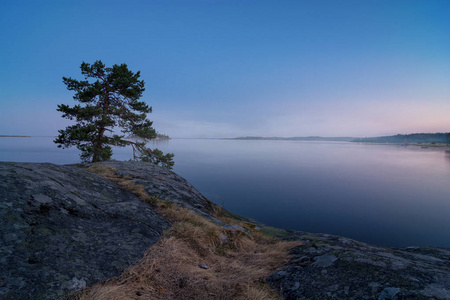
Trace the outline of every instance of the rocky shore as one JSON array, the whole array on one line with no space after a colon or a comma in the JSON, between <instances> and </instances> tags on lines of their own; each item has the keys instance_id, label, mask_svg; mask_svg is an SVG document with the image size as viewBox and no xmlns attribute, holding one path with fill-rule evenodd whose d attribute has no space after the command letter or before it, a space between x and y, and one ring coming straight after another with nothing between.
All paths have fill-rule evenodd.
<instances>
[{"instance_id":1,"label":"rocky shore","mask_svg":"<svg viewBox=\"0 0 450 300\"><path fill-rule=\"evenodd\" d=\"M50 164L18 163L0 162L0 299L63 299L70 293L118 275L141 258L146 249L156 243L164 230L170 227L170 222L156 212L152 207L114 183L79 166L62 166ZM277 229L270 231L281 238L302 241L301 245L291 249L291 260L284 266L265 280L274 290L277 295L286 299L450 299L450 250L437 248L413 248L399 249L373 246L342 237L325 234L286 231ZM112 162L101 163L113 167L118 176L124 177L143 187L149 195L184 207L222 226L234 227L212 216L213 205L184 179L169 170L143 162ZM253 223L253 228L268 231L264 225Z\"/></svg>"},{"instance_id":2,"label":"rocky shore","mask_svg":"<svg viewBox=\"0 0 450 300\"><path fill-rule=\"evenodd\" d=\"M291 250L293 256L287 267L271 275L267 280L286 299L446 299L450 299L450 249L409 247L401 249L373 246L350 239L332 235L294 232L291 237L302 241L303 245Z\"/></svg>"}]
</instances>

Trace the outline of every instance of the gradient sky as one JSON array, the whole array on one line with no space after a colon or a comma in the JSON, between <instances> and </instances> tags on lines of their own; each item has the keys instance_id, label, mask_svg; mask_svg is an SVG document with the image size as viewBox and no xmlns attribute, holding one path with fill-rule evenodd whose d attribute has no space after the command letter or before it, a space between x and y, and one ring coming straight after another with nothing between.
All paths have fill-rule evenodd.
<instances>
[{"instance_id":1,"label":"gradient sky","mask_svg":"<svg viewBox=\"0 0 450 300\"><path fill-rule=\"evenodd\" d=\"M295 136L375 136L402 133L450 131L450 1L379 1L336 1L228 0L138 1L0 0L0 134L54 135L68 124L55 109L59 103L76 104L62 82L62 76L82 79L79 67L83 61L91 63L100 59L108 66L124 63L133 71L141 70L141 78L147 83L143 99L154 108L149 117L158 131L175 137Z\"/></svg>"}]
</instances>

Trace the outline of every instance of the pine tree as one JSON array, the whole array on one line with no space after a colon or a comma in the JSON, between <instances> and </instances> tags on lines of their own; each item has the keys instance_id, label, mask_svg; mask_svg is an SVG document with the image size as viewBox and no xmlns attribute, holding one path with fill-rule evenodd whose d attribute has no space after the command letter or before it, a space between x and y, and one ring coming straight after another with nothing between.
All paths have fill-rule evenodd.
<instances>
[{"instance_id":1,"label":"pine tree","mask_svg":"<svg viewBox=\"0 0 450 300\"><path fill-rule=\"evenodd\" d=\"M80 81L71 78L63 77L63 81L69 91L75 91L74 100L80 103L72 107L64 104L58 105L57 111L64 113L61 117L76 121L76 124L59 131L59 135L54 141L60 149L75 146L81 151L81 160L96 162L109 160L112 155L112 146L124 147L130 144L133 148L133 158L152 162L169 168L173 166L173 154L169 153L165 155L158 149L151 150L144 146L148 141L156 137L156 132L152 127L152 122L147 119L147 114L152 112L152 108L143 101L139 101L145 89L143 80L139 80L141 72L134 73L128 69L127 64L115 65L108 69L100 60L92 64L82 62L81 67L81 72L85 79ZM132 136L134 139L125 139L126 136ZM120 128L119 133L116 128Z\"/></svg>"}]
</instances>

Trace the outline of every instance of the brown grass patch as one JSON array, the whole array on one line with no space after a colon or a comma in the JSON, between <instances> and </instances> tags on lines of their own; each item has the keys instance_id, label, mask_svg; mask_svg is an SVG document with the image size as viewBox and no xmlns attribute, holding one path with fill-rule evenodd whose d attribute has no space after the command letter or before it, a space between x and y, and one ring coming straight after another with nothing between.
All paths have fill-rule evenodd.
<instances>
[{"instance_id":1,"label":"brown grass patch","mask_svg":"<svg viewBox=\"0 0 450 300\"><path fill-rule=\"evenodd\" d=\"M117 177L112 167L94 165L89 169L115 182L147 202L152 202L158 212L173 222L172 227L164 233L164 237L148 249L144 257L135 265L130 267L119 276L87 288L73 296L72 299L198 299L278 299L277 295L264 283L264 279L284 264L289 257L288 253L290 249L300 243L282 241L269 237L249 226L251 234L238 230L226 229L195 213L172 203L154 199L148 195L143 187L137 185L130 179ZM244 221L232 219L234 224L243 225ZM207 265L208 269L202 268L198 265Z\"/></svg>"},{"instance_id":2,"label":"brown grass patch","mask_svg":"<svg viewBox=\"0 0 450 300\"><path fill-rule=\"evenodd\" d=\"M114 167L97 164L88 167L87 170L97 174L115 183L124 189L133 194L142 200L150 204L155 204L156 200L154 197L149 196L144 187L140 185L135 184L131 178L127 177L122 177L118 176Z\"/></svg>"}]
</instances>

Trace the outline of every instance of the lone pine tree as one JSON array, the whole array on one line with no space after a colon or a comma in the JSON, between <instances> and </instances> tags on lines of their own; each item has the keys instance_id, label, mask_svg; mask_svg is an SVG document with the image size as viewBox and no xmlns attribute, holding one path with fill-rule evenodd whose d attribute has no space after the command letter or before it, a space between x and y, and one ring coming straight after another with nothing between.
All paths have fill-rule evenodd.
<instances>
[{"instance_id":1,"label":"lone pine tree","mask_svg":"<svg viewBox=\"0 0 450 300\"><path fill-rule=\"evenodd\" d=\"M62 117L72 120L76 120L76 124L59 131L59 135L54 141L60 149L75 146L81 151L81 160L96 162L109 160L112 155L112 146L124 147L131 144L133 151L133 158L151 162L170 168L173 166L173 154L169 153L165 155L158 149L152 150L144 146L148 141L156 137L156 133L152 126L152 122L147 119L147 113L151 113L152 108L143 101L139 101L145 89L143 80L139 80L140 72L134 73L128 69L127 64L115 65L108 69L100 60L92 64L82 62L81 67L81 72L85 79L80 81L71 78L63 77L63 81L67 89L75 92L74 99L80 103L72 107L65 104L58 105L58 111L63 113ZM134 138L125 140L126 136ZM116 127L120 128L119 133Z\"/></svg>"}]
</instances>

